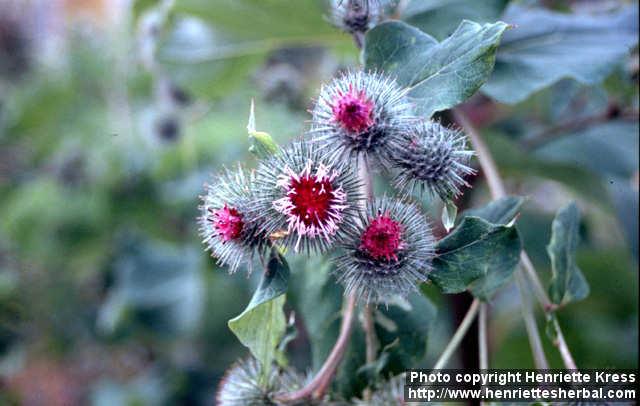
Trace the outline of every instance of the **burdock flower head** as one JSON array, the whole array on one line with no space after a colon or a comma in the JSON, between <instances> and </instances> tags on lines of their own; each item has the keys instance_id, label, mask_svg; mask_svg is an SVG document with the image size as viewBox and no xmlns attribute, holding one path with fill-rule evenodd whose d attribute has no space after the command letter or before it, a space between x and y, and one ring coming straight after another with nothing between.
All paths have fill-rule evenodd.
<instances>
[{"instance_id":1,"label":"burdock flower head","mask_svg":"<svg viewBox=\"0 0 640 406\"><path fill-rule=\"evenodd\" d=\"M258 362L254 357L239 361L235 364L226 372L219 385L216 397L216 404L219 406L258 406L277 405L278 403L273 399L273 395L280 392L289 392L302 388L305 378L289 370L280 370L274 367L269 373L265 383L260 382L261 372L261 368Z\"/></svg>"},{"instance_id":2,"label":"burdock flower head","mask_svg":"<svg viewBox=\"0 0 640 406\"><path fill-rule=\"evenodd\" d=\"M238 167L237 171L226 169L214 177L214 182L205 186L205 195L201 196L202 204L200 208L201 214L199 218L200 232L205 244L221 265L228 265L231 273L235 272L241 263L245 261L251 264L255 252L262 253L266 247L267 241L256 220L251 218L249 209L255 199L251 187L252 181L242 168Z\"/></svg>"},{"instance_id":3,"label":"burdock flower head","mask_svg":"<svg viewBox=\"0 0 640 406\"><path fill-rule=\"evenodd\" d=\"M258 196L254 209L257 217L264 223L263 230L273 238L282 238L283 245L292 246L297 252L301 247L306 251L324 252L349 229L357 212L360 198L359 189L360 185L353 171L343 164L328 161L323 158L316 147L303 142L296 142L261 163L257 171L256 180Z\"/></svg>"},{"instance_id":4,"label":"burdock flower head","mask_svg":"<svg viewBox=\"0 0 640 406\"><path fill-rule=\"evenodd\" d=\"M380 0L332 0L331 15L331 21L335 26L348 33L363 33L377 24L383 16L383 8Z\"/></svg>"},{"instance_id":5,"label":"burdock flower head","mask_svg":"<svg viewBox=\"0 0 640 406\"><path fill-rule=\"evenodd\" d=\"M406 91L400 88L394 80L379 73L370 73L359 71L342 74L327 85L323 86L313 111L311 134L314 140L322 145L325 153L333 158L355 158L359 156L371 156L385 167L391 151L403 148L402 135L417 121L412 112L412 107L406 96Z\"/></svg>"},{"instance_id":6,"label":"burdock flower head","mask_svg":"<svg viewBox=\"0 0 640 406\"><path fill-rule=\"evenodd\" d=\"M336 274L339 281L344 284L347 293L354 292L365 302L385 302L397 295L404 296L416 287L416 283L426 281L434 251L434 240L428 223L421 211L413 204L385 197L368 204L365 212L361 214L356 227L349 235L343 246L344 251L336 260Z\"/></svg>"},{"instance_id":7,"label":"burdock flower head","mask_svg":"<svg viewBox=\"0 0 640 406\"><path fill-rule=\"evenodd\" d=\"M433 195L437 195L444 200L448 200L459 195L463 186L469 186L464 177L476 172L468 166L470 158L474 153L466 147L466 138L462 132L451 128L447 128L436 122L424 121L405 134L405 147L401 149L396 149L392 155L393 165L397 170L393 183L396 188L408 193L413 193L416 188L420 193L426 190Z\"/></svg>"},{"instance_id":8,"label":"burdock flower head","mask_svg":"<svg viewBox=\"0 0 640 406\"><path fill-rule=\"evenodd\" d=\"M404 374L402 374L391 378L387 381L380 384L377 388L371 395L371 400L355 400L355 406L367 406L371 405L382 406L402 406L406 404L404 400L404 388L406 379ZM427 403L418 403L422 405Z\"/></svg>"}]
</instances>

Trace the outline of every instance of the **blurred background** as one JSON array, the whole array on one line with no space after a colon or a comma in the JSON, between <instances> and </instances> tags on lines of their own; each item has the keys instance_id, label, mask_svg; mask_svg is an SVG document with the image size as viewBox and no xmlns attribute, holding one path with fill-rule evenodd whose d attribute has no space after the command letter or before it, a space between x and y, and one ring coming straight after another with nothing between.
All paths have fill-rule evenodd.
<instances>
[{"instance_id":1,"label":"blurred background","mask_svg":"<svg viewBox=\"0 0 640 406\"><path fill-rule=\"evenodd\" d=\"M0 0L0 404L51 405L212 404L217 383L229 364L248 353L227 328L227 320L239 314L248 302L260 273L228 275L202 248L195 219L203 184L216 169L240 161L254 167L246 131L250 100L255 98L257 127L283 143L303 134L309 108L320 84L340 70L359 64L352 38L328 24L324 1L246 0ZM575 198L583 213L578 261L592 289L589 298L571 305L559 317L579 367L637 368L638 303L638 46L599 84L586 86L563 78L514 106L498 103L479 93L463 107L478 127L482 128L512 192L530 197L518 222L526 247L547 280L550 266L545 251L555 210ZM510 285L492 302L491 365L497 367L533 367L515 288ZM443 296L428 286L427 292L438 308L437 327L430 335L427 355L420 365L427 366L438 356L468 301L463 295ZM625 1L540 1L523 2L560 11L598 13L618 6ZM292 345L292 363L306 369L310 358L303 313L298 315L301 332ZM461 210L490 201L481 175L459 203ZM439 223L440 207L425 201L434 223ZM288 311L295 310L299 292L291 291ZM293 273L300 272L301 262L290 257ZM463 351L457 365L466 365Z\"/></svg>"}]
</instances>

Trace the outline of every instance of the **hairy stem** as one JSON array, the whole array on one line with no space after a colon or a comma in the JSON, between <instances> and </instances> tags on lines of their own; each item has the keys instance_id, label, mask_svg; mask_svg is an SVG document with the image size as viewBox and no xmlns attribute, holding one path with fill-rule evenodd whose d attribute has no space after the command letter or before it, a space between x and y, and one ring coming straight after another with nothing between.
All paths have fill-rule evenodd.
<instances>
[{"instance_id":1,"label":"hairy stem","mask_svg":"<svg viewBox=\"0 0 640 406\"><path fill-rule=\"evenodd\" d=\"M478 159L493 198L496 199L506 196L506 191L492 156L482 138L461 110L454 109L453 114L455 119L465 130L469 136L478 156ZM534 288L537 297L544 311L548 315L556 308L551 303L544 289L536 271L526 252L522 250L521 257L522 265ZM525 320L529 320L527 331L532 348L534 352L534 358L539 360L546 359L542 346L537 344L541 341L537 324L532 310L523 304L522 311L525 316ZM559 350L564 364L567 369L575 369L576 365L556 319L554 326L557 339L553 343ZM523 303L526 299L521 297ZM516 273L521 273L520 268Z\"/></svg>"},{"instance_id":2,"label":"hairy stem","mask_svg":"<svg viewBox=\"0 0 640 406\"><path fill-rule=\"evenodd\" d=\"M479 310L481 304L479 299L474 299L471 305L461 323L439 358L432 369L436 370L444 368L466 334Z\"/></svg>"},{"instance_id":3,"label":"hairy stem","mask_svg":"<svg viewBox=\"0 0 640 406\"><path fill-rule=\"evenodd\" d=\"M327 359L315 377L304 387L297 391L281 394L276 396L276 400L283 402L294 402L309 398L318 399L323 398L332 380L343 357L349 342L352 330L352 323L356 302L356 298L355 294L351 294L347 298L344 305L342 319L339 336Z\"/></svg>"}]
</instances>

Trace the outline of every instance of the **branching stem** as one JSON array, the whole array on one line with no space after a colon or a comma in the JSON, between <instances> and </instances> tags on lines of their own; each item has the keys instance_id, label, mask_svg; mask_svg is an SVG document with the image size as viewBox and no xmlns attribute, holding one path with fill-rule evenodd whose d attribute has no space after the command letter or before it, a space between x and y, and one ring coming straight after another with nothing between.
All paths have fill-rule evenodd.
<instances>
[{"instance_id":1,"label":"branching stem","mask_svg":"<svg viewBox=\"0 0 640 406\"><path fill-rule=\"evenodd\" d=\"M493 198L497 199L506 196L506 191L492 156L483 139L462 111L454 108L453 113L455 119L465 130L470 138L478 157L479 162ZM550 317L557 306L552 304L545 290L533 265L524 249L521 254L522 267L532 284L537 297L545 313ZM540 336L533 311L523 305L522 310L526 320L532 321L527 329L532 350L539 352L534 354L534 358L539 360L546 359L540 340ZM556 338L553 342L560 352L564 364L567 369L576 369L576 365L564 337L561 328L554 318L554 327ZM516 272L522 272L519 268ZM521 298L524 303L525 298Z\"/></svg>"}]
</instances>

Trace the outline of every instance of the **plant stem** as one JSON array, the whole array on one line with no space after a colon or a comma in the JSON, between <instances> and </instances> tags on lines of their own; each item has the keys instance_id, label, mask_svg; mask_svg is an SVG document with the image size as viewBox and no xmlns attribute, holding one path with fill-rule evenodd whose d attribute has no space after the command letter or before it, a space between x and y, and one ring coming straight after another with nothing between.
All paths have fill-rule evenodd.
<instances>
[{"instance_id":1,"label":"plant stem","mask_svg":"<svg viewBox=\"0 0 640 406\"><path fill-rule=\"evenodd\" d=\"M365 305L362 310L362 324L365 335L366 355L366 362L368 365L373 364L376 360L379 346L379 342L375 331L375 327L371 305ZM364 400L370 400L372 392L370 388L365 388L363 395Z\"/></svg>"},{"instance_id":2,"label":"plant stem","mask_svg":"<svg viewBox=\"0 0 640 406\"><path fill-rule=\"evenodd\" d=\"M489 365L488 356L488 345L487 330L488 308L486 303L481 303L479 309L478 330L479 366L480 369L488 369Z\"/></svg>"},{"instance_id":3,"label":"plant stem","mask_svg":"<svg viewBox=\"0 0 640 406\"><path fill-rule=\"evenodd\" d=\"M340 363L343 357L350 339L352 328L352 323L356 302L356 298L355 294L351 294L347 298L344 305L342 319L339 336L335 344L325 362L317 374L306 386L299 390L294 392L286 393L276 396L276 400L282 402L296 402L308 398L319 399L323 398Z\"/></svg>"},{"instance_id":4,"label":"plant stem","mask_svg":"<svg viewBox=\"0 0 640 406\"><path fill-rule=\"evenodd\" d=\"M454 108L453 113L455 119L465 130L469 136L477 154L480 165L487 181L492 197L496 199L506 196L506 191L492 156L483 139L461 110ZM540 279L533 265L524 249L521 254L521 262L533 286L537 296L547 316L555 309L542 286ZM540 343L540 336L533 312L528 306L524 305L525 298L520 295L523 303L522 310L525 321L528 325L527 330L532 349L534 353L534 359L541 360L546 358L544 351ZM553 343L559 350L564 364L567 369L575 369L576 367L559 325L556 320L554 327L557 339ZM520 268L516 273L521 273Z\"/></svg>"},{"instance_id":5,"label":"plant stem","mask_svg":"<svg viewBox=\"0 0 640 406\"><path fill-rule=\"evenodd\" d=\"M481 304L479 299L474 299L465 316L451 339L435 364L433 368L434 370L443 369L446 365L464 337L479 310Z\"/></svg>"},{"instance_id":6,"label":"plant stem","mask_svg":"<svg viewBox=\"0 0 640 406\"><path fill-rule=\"evenodd\" d=\"M537 369L549 369L549 365L544 352L539 334L537 334L537 326L533 311L531 308L530 298L527 291L526 281L523 272L517 272L515 276L517 285L520 292L522 308L522 314L529 337L534 339L529 341L534 358L534 363Z\"/></svg>"},{"instance_id":7,"label":"plant stem","mask_svg":"<svg viewBox=\"0 0 640 406\"><path fill-rule=\"evenodd\" d=\"M522 250L521 257L521 263L522 267L525 271L527 276L533 287L534 292L545 313L551 312L557 309L559 307L556 304L552 303L548 295L546 290L544 289L531 260L526 252Z\"/></svg>"},{"instance_id":8,"label":"plant stem","mask_svg":"<svg viewBox=\"0 0 640 406\"><path fill-rule=\"evenodd\" d=\"M489 188L491 194L494 199L498 199L506 196L506 190L498 171L494 160L488 148L477 131L463 112L457 109L452 110L454 118L459 125L464 128L472 143Z\"/></svg>"},{"instance_id":9,"label":"plant stem","mask_svg":"<svg viewBox=\"0 0 640 406\"><path fill-rule=\"evenodd\" d=\"M560 354L567 369L572 369L574 370L578 369L571 353L565 340L556 317L553 317L553 324L556 334L556 338L553 343L559 350Z\"/></svg>"},{"instance_id":10,"label":"plant stem","mask_svg":"<svg viewBox=\"0 0 640 406\"><path fill-rule=\"evenodd\" d=\"M365 332L366 348L366 362L369 364L375 362L377 357L377 352L379 345L377 337L375 332L375 328L371 305L365 305L362 311L363 317L363 327Z\"/></svg>"},{"instance_id":11,"label":"plant stem","mask_svg":"<svg viewBox=\"0 0 640 406\"><path fill-rule=\"evenodd\" d=\"M375 329L375 325L371 308L369 305L365 305L362 311L363 321L362 319L363 328L365 335L366 357L366 363L371 364L376 361L379 344ZM366 200L363 201L362 210L366 211L367 202L371 202L374 198L373 188L369 164L366 156L362 156L359 168L359 175L362 181L362 188L364 196L366 196ZM370 400L371 392L370 388L366 388L363 392L363 398L366 400Z\"/></svg>"}]
</instances>

